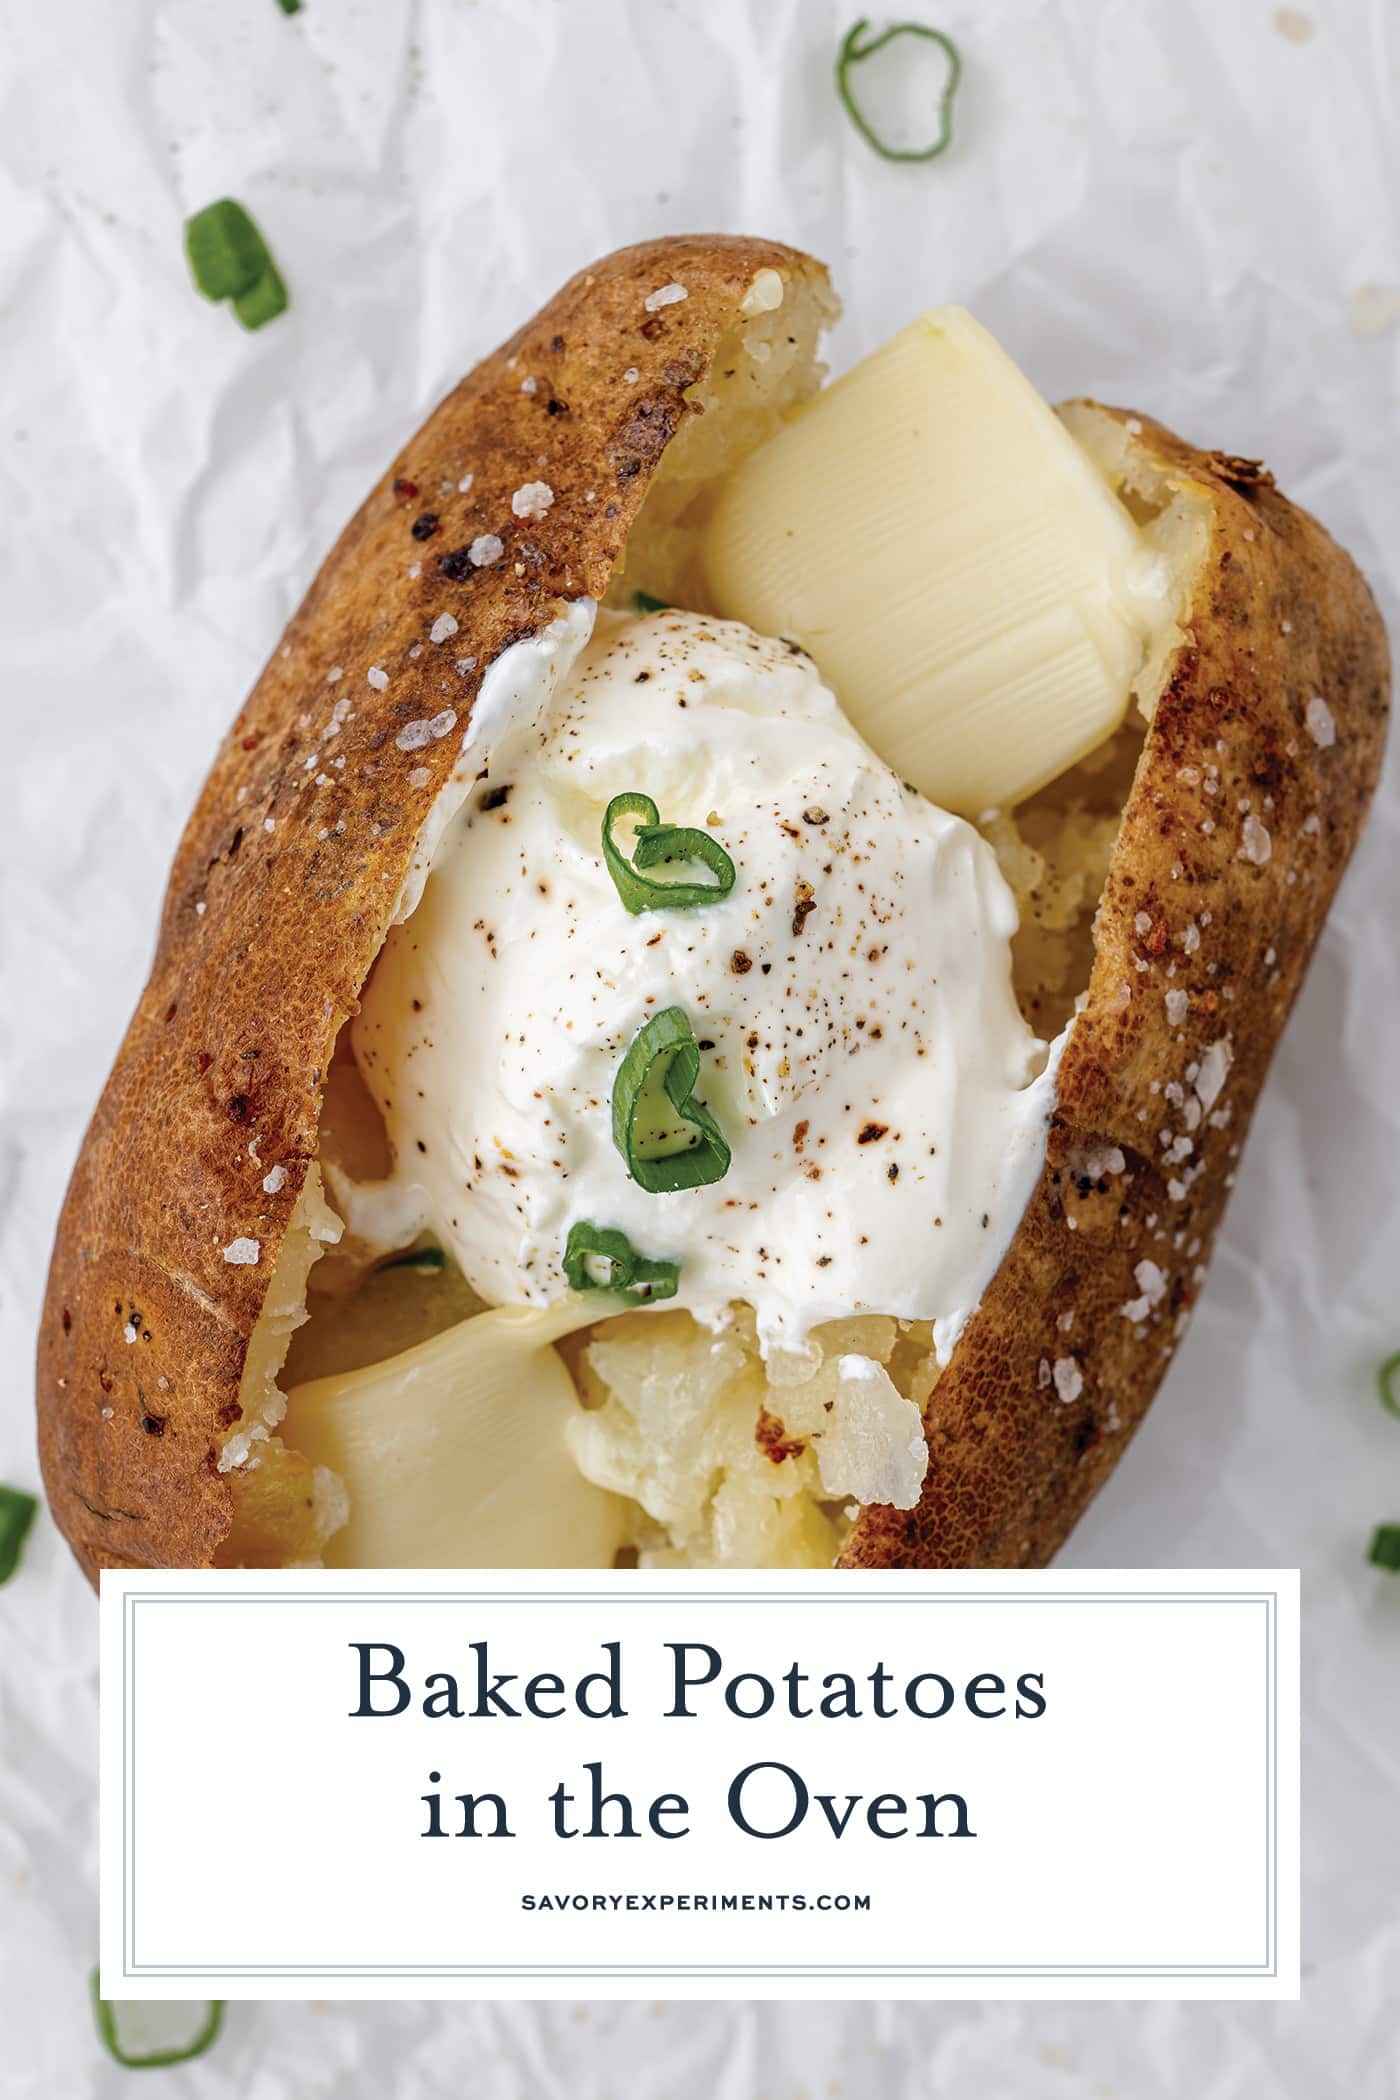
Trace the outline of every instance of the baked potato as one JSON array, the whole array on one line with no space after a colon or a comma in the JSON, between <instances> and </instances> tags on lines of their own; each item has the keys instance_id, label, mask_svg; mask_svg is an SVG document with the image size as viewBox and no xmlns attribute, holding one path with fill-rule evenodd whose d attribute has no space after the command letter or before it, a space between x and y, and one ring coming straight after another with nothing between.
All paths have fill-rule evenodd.
<instances>
[{"instance_id":1,"label":"baked potato","mask_svg":"<svg viewBox=\"0 0 1400 2100\"><path fill-rule=\"evenodd\" d=\"M568 1274L533 1267L505 1234L506 1266L471 1276L455 1256L457 1221L405 1201L402 1150L427 1156L429 1127L408 1115L418 1038L389 1056L381 1019L443 980L430 936L445 839L491 816L494 857L476 860L477 934L508 901L511 788L494 755L503 736L519 758L536 729L537 690L606 636L598 719L621 707L618 665L649 649L683 709L685 677L723 686L751 643L765 678L787 676L809 754L830 698L797 638L771 644L717 619L703 548L734 487L819 387L818 339L836 307L820 265L776 243L716 236L646 242L594 264L458 386L399 455L329 556L226 738L176 854L152 970L79 1156L58 1229L37 1355L40 1450L50 1505L82 1566L514 1561L981 1566L1044 1564L1108 1475L1161 1380L1199 1289L1253 1106L1377 778L1388 703L1387 645L1370 593L1350 560L1254 461L1194 449L1145 417L1078 401L1061 423L1152 555L1162 608L1107 733L970 825L908 794L1002 929L974 989L1001 1042L1034 1041L1017 1165L987 1202L1006 1231L945 1304L917 1304L884 1254L892 1301L811 1277L797 1329L745 1301L689 1304L664 1235L648 1250L581 1196ZM665 1087L687 1157L730 1149L693 1073L716 1041L683 1033L636 1083ZM647 899L605 928L603 903L643 877L645 834L600 840L587 834L589 939L652 941ZM732 827L682 853L639 779L657 859L745 866ZM920 1261L944 1219L905 1161L897 1239ZM464 1204L485 1219L519 1178L506 1148L492 1183L457 1150ZM676 1147L665 1137L622 1148L631 1197ZM799 874L775 906L798 942L814 900ZM856 1161L901 1171L875 1144L828 1168L836 1211ZM775 1266L752 1234L712 1286ZM733 1029L762 973L733 951ZM668 1182L665 1216L699 1215L700 1184ZM563 1254L564 1210L529 1231ZM611 1011L601 1043L615 1064L626 1045ZM790 1085L785 1133L808 1129Z\"/></svg>"}]
</instances>

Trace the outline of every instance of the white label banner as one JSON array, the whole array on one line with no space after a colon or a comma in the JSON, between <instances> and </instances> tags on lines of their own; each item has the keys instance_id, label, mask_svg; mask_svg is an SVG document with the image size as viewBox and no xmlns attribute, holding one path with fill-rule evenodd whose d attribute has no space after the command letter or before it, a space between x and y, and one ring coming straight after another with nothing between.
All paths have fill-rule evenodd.
<instances>
[{"instance_id":1,"label":"white label banner","mask_svg":"<svg viewBox=\"0 0 1400 2100\"><path fill-rule=\"evenodd\" d=\"M108 1998L995 1997L1288 1998L1298 1990L1298 1579L1296 1571L583 1574L381 1571L103 1573L101 1975Z\"/></svg>"}]
</instances>

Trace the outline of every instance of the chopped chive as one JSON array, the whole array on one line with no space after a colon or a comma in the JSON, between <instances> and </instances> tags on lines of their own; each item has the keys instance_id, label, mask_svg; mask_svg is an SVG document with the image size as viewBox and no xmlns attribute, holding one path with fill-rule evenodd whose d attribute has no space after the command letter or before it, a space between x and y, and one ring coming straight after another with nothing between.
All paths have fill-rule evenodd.
<instances>
[{"instance_id":1,"label":"chopped chive","mask_svg":"<svg viewBox=\"0 0 1400 2100\"><path fill-rule=\"evenodd\" d=\"M304 0L278 0L278 4L284 15L291 16L301 11Z\"/></svg>"},{"instance_id":2,"label":"chopped chive","mask_svg":"<svg viewBox=\"0 0 1400 2100\"><path fill-rule=\"evenodd\" d=\"M638 1254L622 1231L598 1226L584 1219L571 1225L562 1261L563 1272L572 1289L582 1292L594 1289L620 1293L624 1302L636 1307L676 1296L680 1270L678 1262L651 1259Z\"/></svg>"},{"instance_id":3,"label":"chopped chive","mask_svg":"<svg viewBox=\"0 0 1400 2100\"><path fill-rule=\"evenodd\" d=\"M685 1010L673 1006L653 1016L635 1037L618 1068L611 1099L613 1141L636 1183L649 1193L669 1193L714 1183L723 1177L731 1163L731 1150L712 1114L692 1093L700 1072L700 1054Z\"/></svg>"},{"instance_id":4,"label":"chopped chive","mask_svg":"<svg viewBox=\"0 0 1400 2100\"><path fill-rule=\"evenodd\" d=\"M836 80L839 98L858 131L881 157L894 162L928 162L942 154L952 141L952 106L961 75L961 56L955 44L945 33L914 20L894 24L861 46L860 39L870 24L864 17L851 27L842 43L836 63ZM904 35L919 37L936 44L947 57L947 73L939 104L937 134L930 146L919 148L898 148L881 139L857 104L849 76L855 66L877 54L892 41Z\"/></svg>"},{"instance_id":5,"label":"chopped chive","mask_svg":"<svg viewBox=\"0 0 1400 2100\"><path fill-rule=\"evenodd\" d=\"M409 1269L424 1273L442 1272L446 1266L446 1257L442 1248L434 1244L426 1244L420 1247L411 1249L378 1263L376 1267L376 1273L386 1273L392 1270Z\"/></svg>"},{"instance_id":6,"label":"chopped chive","mask_svg":"<svg viewBox=\"0 0 1400 2100\"><path fill-rule=\"evenodd\" d=\"M263 237L245 209L233 199L221 199L188 219L185 229L185 247L193 281L201 294L212 301L232 300L237 315L247 329L255 329L285 310L289 298Z\"/></svg>"},{"instance_id":7,"label":"chopped chive","mask_svg":"<svg viewBox=\"0 0 1400 2100\"><path fill-rule=\"evenodd\" d=\"M260 233L244 208L233 200L223 198L188 219L185 229L186 252L196 288L208 299L218 301L244 294L257 282L270 259Z\"/></svg>"},{"instance_id":8,"label":"chopped chive","mask_svg":"<svg viewBox=\"0 0 1400 2100\"><path fill-rule=\"evenodd\" d=\"M1400 1573L1400 1523L1385 1523L1377 1526L1371 1539L1368 1557L1372 1565L1390 1572Z\"/></svg>"},{"instance_id":9,"label":"chopped chive","mask_svg":"<svg viewBox=\"0 0 1400 2100\"><path fill-rule=\"evenodd\" d=\"M1382 1406L1393 1415L1400 1419L1400 1352L1396 1352L1382 1363L1377 1374L1379 1395Z\"/></svg>"},{"instance_id":10,"label":"chopped chive","mask_svg":"<svg viewBox=\"0 0 1400 2100\"><path fill-rule=\"evenodd\" d=\"M638 588L633 594L635 609L643 613L649 613L661 610L672 609L668 601L664 601Z\"/></svg>"},{"instance_id":11,"label":"chopped chive","mask_svg":"<svg viewBox=\"0 0 1400 2100\"><path fill-rule=\"evenodd\" d=\"M641 792L631 792L613 796L606 809L602 830L603 856L625 909L633 915L659 909L686 909L707 905L731 894L736 878L735 864L716 839L700 828L660 824L656 802ZM656 881L641 872L656 866L700 862L715 877L714 881ZM630 864L614 839L614 826L628 816L640 819Z\"/></svg>"},{"instance_id":12,"label":"chopped chive","mask_svg":"<svg viewBox=\"0 0 1400 2100\"><path fill-rule=\"evenodd\" d=\"M116 2031L115 2002L106 2000L101 1995L99 1970L93 1969L90 1980L91 1994L98 2035L104 2046L117 2063L128 2068L151 2068L171 2066L187 2062L205 2053L218 2037L223 2021L224 2001L208 2001L208 2010L204 2022L188 2044L139 2054L131 2054L122 2047Z\"/></svg>"},{"instance_id":13,"label":"chopped chive","mask_svg":"<svg viewBox=\"0 0 1400 2100\"><path fill-rule=\"evenodd\" d=\"M253 332L286 310L289 302L285 285L275 267L269 262L267 269L249 290L235 297L232 302L235 313L246 330Z\"/></svg>"},{"instance_id":14,"label":"chopped chive","mask_svg":"<svg viewBox=\"0 0 1400 2100\"><path fill-rule=\"evenodd\" d=\"M6 1583L14 1574L19 1564L24 1542L37 1510L37 1500L32 1494L0 1483L0 1585Z\"/></svg>"}]
</instances>

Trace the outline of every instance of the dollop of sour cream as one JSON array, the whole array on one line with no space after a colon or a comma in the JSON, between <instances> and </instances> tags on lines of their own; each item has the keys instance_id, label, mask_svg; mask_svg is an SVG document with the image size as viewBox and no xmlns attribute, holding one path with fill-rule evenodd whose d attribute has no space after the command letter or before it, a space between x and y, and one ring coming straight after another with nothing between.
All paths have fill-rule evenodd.
<instances>
[{"instance_id":1,"label":"dollop of sour cream","mask_svg":"<svg viewBox=\"0 0 1400 2100\"><path fill-rule=\"evenodd\" d=\"M701 615L664 610L640 617L604 612L573 667L558 660L491 727L474 755L483 772L442 832L417 907L388 937L351 1028L355 1059L387 1122L400 1190L491 1304L545 1304L564 1295L563 1246L576 1220L622 1230L639 1254L679 1263L678 1304L718 1327L735 1299L753 1305L763 1348L796 1348L814 1325L860 1311L932 1321L945 1358L1012 1238L1043 1161L1057 1054L1027 1028L1013 997L1009 946L1017 911L990 849L972 827L905 787L856 733L809 659L795 647ZM702 1057L697 1089L733 1150L728 1173L711 1185L655 1195L636 1184L613 1140L610 1096L620 1060L651 1015L677 1005L687 1014ZM701 827L722 844L738 872L731 894L696 908L627 912L604 862L600 833L608 800L628 790L651 796L664 823Z\"/></svg>"}]
</instances>

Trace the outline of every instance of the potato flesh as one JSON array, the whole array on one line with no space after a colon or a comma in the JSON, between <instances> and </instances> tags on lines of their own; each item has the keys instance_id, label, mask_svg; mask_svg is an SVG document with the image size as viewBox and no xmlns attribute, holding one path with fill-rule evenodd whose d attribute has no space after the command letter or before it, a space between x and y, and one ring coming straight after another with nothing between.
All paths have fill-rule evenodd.
<instances>
[{"instance_id":1,"label":"potato flesh","mask_svg":"<svg viewBox=\"0 0 1400 2100\"><path fill-rule=\"evenodd\" d=\"M720 492L704 537L703 564L717 610L764 633L792 635L808 648L857 727L888 764L941 806L968 816L1018 802L1098 746L1121 722L1156 626L1165 616L1162 574L1126 509L1061 423L989 334L964 311L950 306L927 313L800 410L780 433L739 465Z\"/></svg>"},{"instance_id":2,"label":"potato flesh","mask_svg":"<svg viewBox=\"0 0 1400 2100\"><path fill-rule=\"evenodd\" d=\"M862 1468L859 1441L866 1436L881 1447L877 1462L883 1473L886 1450L913 1434L937 1375L930 1327L881 1316L857 1316L816 1329L806 1349L760 1357L751 1310L736 1305L730 1326L712 1334L684 1311L647 1311L610 1322L567 1350L586 1404L568 1429L571 1448L586 1474L629 1499L629 1539L644 1566L767 1567L830 1565L844 1537ZM864 1378L849 1375L853 1361L864 1366Z\"/></svg>"}]
</instances>

